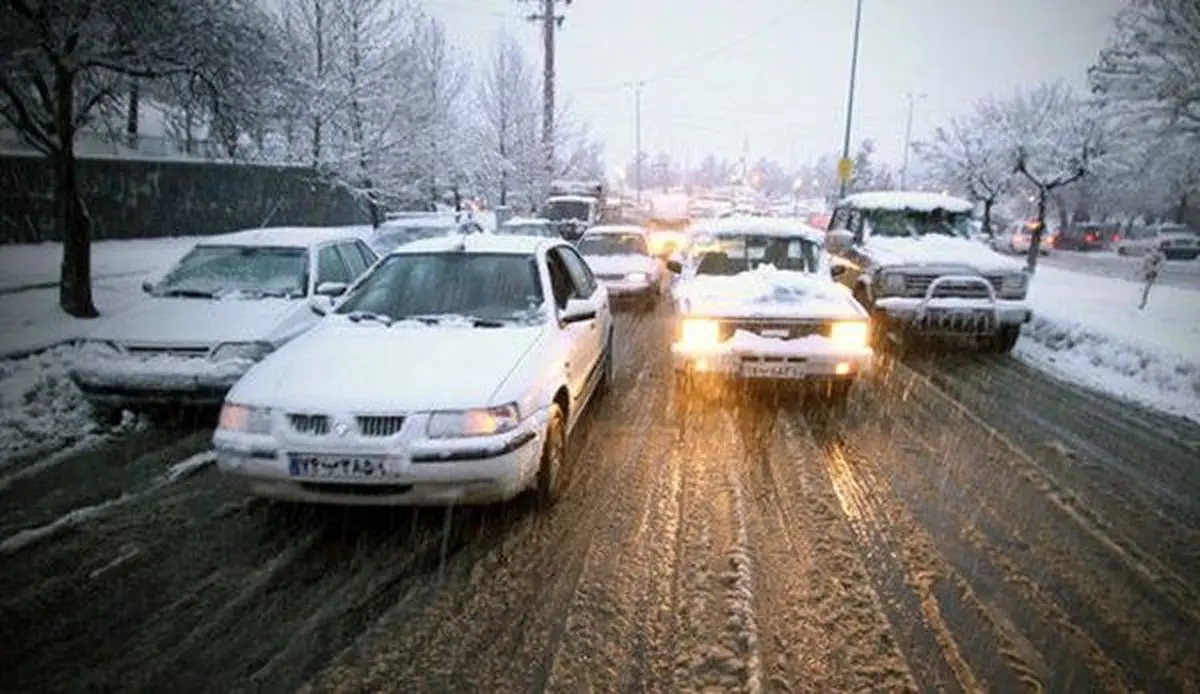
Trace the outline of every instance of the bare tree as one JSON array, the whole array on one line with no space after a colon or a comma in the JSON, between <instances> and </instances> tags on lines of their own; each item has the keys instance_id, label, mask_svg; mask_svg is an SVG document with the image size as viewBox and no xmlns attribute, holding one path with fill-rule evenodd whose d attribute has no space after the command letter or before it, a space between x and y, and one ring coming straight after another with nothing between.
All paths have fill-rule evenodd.
<instances>
[{"instance_id":1,"label":"bare tree","mask_svg":"<svg viewBox=\"0 0 1200 694\"><path fill-rule=\"evenodd\" d=\"M1193 0L1133 0L1116 18L1116 30L1112 41L1089 72L1090 81L1094 92L1107 104L1126 109L1154 122L1167 123L1200 138L1200 4Z\"/></svg>"},{"instance_id":2,"label":"bare tree","mask_svg":"<svg viewBox=\"0 0 1200 694\"><path fill-rule=\"evenodd\" d=\"M496 37L487 68L477 81L476 96L478 111L475 126L479 149L483 155L479 159L478 183L485 189L495 191L498 204L507 205L514 185L524 190L534 177L530 175L543 166L539 131L541 102L538 94L537 71L519 44L508 33L500 32Z\"/></svg>"},{"instance_id":3,"label":"bare tree","mask_svg":"<svg viewBox=\"0 0 1200 694\"><path fill-rule=\"evenodd\" d=\"M52 160L55 173L55 195L59 211L59 231L64 244L59 303L68 314L80 317L97 316L91 292L90 220L79 189L75 152L76 132L101 110L119 103L132 79L155 79L178 74L200 74L212 56L239 48L228 40L240 12L233 0L162 0L148 13L145 4L122 0L5 0L0 7L0 114L28 144Z\"/></svg>"},{"instance_id":4,"label":"bare tree","mask_svg":"<svg viewBox=\"0 0 1200 694\"><path fill-rule=\"evenodd\" d=\"M933 175L961 187L968 197L983 205L983 228L986 234L992 234L992 215L994 207L1012 188L1011 152L1007 151L1004 142L994 137L979 113L975 112L964 118L953 118L947 126L937 128L929 141L914 143L914 150L930 168Z\"/></svg>"}]
</instances>

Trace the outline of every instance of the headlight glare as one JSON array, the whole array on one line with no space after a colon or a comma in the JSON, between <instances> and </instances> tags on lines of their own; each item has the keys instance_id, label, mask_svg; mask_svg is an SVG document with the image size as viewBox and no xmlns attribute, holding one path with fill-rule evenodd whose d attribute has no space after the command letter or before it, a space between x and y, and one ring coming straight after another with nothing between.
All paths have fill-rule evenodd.
<instances>
[{"instance_id":1,"label":"headlight glare","mask_svg":"<svg viewBox=\"0 0 1200 694\"><path fill-rule=\"evenodd\" d=\"M269 434L271 430L271 412L270 408L255 407L227 402L221 408L217 429L233 432L251 434Z\"/></svg>"},{"instance_id":2,"label":"headlight glare","mask_svg":"<svg viewBox=\"0 0 1200 694\"><path fill-rule=\"evenodd\" d=\"M649 278L648 274L644 272L634 272L626 274L626 280L632 282L639 283L646 282Z\"/></svg>"},{"instance_id":3,"label":"headlight glare","mask_svg":"<svg viewBox=\"0 0 1200 694\"><path fill-rule=\"evenodd\" d=\"M273 350L273 346L265 342L231 342L218 345L211 354L210 359L214 361L222 361L239 360L256 362L262 359Z\"/></svg>"},{"instance_id":4,"label":"headlight glare","mask_svg":"<svg viewBox=\"0 0 1200 694\"><path fill-rule=\"evenodd\" d=\"M868 323L864 321L845 321L833 323L830 335L831 340L840 346L847 347L866 347L868 339Z\"/></svg>"},{"instance_id":5,"label":"headlight glare","mask_svg":"<svg viewBox=\"0 0 1200 694\"><path fill-rule=\"evenodd\" d=\"M446 438L495 435L509 431L517 427L520 421L519 409L515 403L500 406L462 410L435 411L430 414L426 433L429 438Z\"/></svg>"},{"instance_id":6,"label":"headlight glare","mask_svg":"<svg viewBox=\"0 0 1200 694\"><path fill-rule=\"evenodd\" d=\"M717 321L709 319L687 318L682 321L680 332L680 345L689 348L704 348L716 346L720 342L719 325Z\"/></svg>"}]
</instances>

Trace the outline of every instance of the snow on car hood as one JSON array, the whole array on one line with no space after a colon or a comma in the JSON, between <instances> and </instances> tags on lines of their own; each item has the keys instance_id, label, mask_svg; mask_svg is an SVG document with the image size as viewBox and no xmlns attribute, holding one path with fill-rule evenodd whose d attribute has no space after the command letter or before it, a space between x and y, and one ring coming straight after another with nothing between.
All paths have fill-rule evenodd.
<instances>
[{"instance_id":1,"label":"snow on car hood","mask_svg":"<svg viewBox=\"0 0 1200 694\"><path fill-rule=\"evenodd\" d=\"M310 332L293 341L258 364L230 391L229 400L274 407L360 412L471 408L485 405L542 333L542 326L520 326L496 328L429 326L412 322L387 326L376 323L351 323L339 316L330 316Z\"/></svg>"},{"instance_id":2,"label":"snow on car hood","mask_svg":"<svg viewBox=\"0 0 1200 694\"><path fill-rule=\"evenodd\" d=\"M869 238L866 245L882 266L947 266L968 268L980 272L1018 272L1024 266L1015 259L1002 255L976 241L940 235L927 235L919 237L883 237L877 236Z\"/></svg>"},{"instance_id":3,"label":"snow on car hood","mask_svg":"<svg viewBox=\"0 0 1200 694\"><path fill-rule=\"evenodd\" d=\"M635 272L653 273L656 261L651 257L633 254L626 255L585 255L586 262L596 275L622 275Z\"/></svg>"},{"instance_id":4,"label":"snow on car hood","mask_svg":"<svg viewBox=\"0 0 1200 694\"><path fill-rule=\"evenodd\" d=\"M849 289L819 275L799 272L777 270L769 266L764 266L732 276L717 276L699 275L684 281L674 290L681 306L686 313L717 317L778 318L805 318L828 319L865 317L865 312L854 300Z\"/></svg>"},{"instance_id":5,"label":"snow on car hood","mask_svg":"<svg viewBox=\"0 0 1200 694\"><path fill-rule=\"evenodd\" d=\"M123 312L104 318L89 338L123 343L162 346L213 345L223 342L247 342L267 339L278 326L297 312L308 310L304 301L277 298L217 300L167 297L147 297Z\"/></svg>"}]
</instances>

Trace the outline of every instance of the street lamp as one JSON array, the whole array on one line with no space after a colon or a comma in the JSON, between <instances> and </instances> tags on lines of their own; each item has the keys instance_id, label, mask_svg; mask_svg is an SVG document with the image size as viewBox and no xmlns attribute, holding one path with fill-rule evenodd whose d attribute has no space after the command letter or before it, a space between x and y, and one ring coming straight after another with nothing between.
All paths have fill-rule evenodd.
<instances>
[{"instance_id":1,"label":"street lamp","mask_svg":"<svg viewBox=\"0 0 1200 694\"><path fill-rule=\"evenodd\" d=\"M839 163L839 177L840 181L839 196L845 197L851 172L850 167L850 146L857 66L862 12L862 0L857 0L853 36L852 53L844 136L841 161Z\"/></svg>"},{"instance_id":2,"label":"street lamp","mask_svg":"<svg viewBox=\"0 0 1200 694\"><path fill-rule=\"evenodd\" d=\"M928 95L924 93L915 94L909 91L906 95L908 103L906 125L904 139L903 160L900 177L900 189L905 191L907 184L911 144L911 134L913 122L914 108L916 101L925 99Z\"/></svg>"}]
</instances>

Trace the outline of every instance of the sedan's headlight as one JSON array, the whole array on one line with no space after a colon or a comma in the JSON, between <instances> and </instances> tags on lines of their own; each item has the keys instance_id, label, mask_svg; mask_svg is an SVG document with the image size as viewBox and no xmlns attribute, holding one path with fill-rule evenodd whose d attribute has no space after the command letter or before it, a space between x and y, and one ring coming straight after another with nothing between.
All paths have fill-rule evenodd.
<instances>
[{"instance_id":1,"label":"sedan's headlight","mask_svg":"<svg viewBox=\"0 0 1200 694\"><path fill-rule=\"evenodd\" d=\"M902 273L886 272L879 277L879 283L881 290L880 295L892 295L903 294L906 288L906 278Z\"/></svg>"},{"instance_id":2,"label":"sedan's headlight","mask_svg":"<svg viewBox=\"0 0 1200 694\"><path fill-rule=\"evenodd\" d=\"M630 282L639 283L646 282L649 278L648 274L643 272L634 272L626 274L626 280Z\"/></svg>"},{"instance_id":3,"label":"sedan's headlight","mask_svg":"<svg viewBox=\"0 0 1200 694\"><path fill-rule=\"evenodd\" d=\"M864 321L846 321L842 322L835 322L832 326L830 339L840 346L858 348L867 346L868 337L868 323Z\"/></svg>"},{"instance_id":4,"label":"sedan's headlight","mask_svg":"<svg viewBox=\"0 0 1200 694\"><path fill-rule=\"evenodd\" d=\"M90 360L103 359L116 357L122 354L120 348L114 343L110 341L100 340L86 340L81 346L78 355L79 359Z\"/></svg>"},{"instance_id":5,"label":"sedan's headlight","mask_svg":"<svg viewBox=\"0 0 1200 694\"><path fill-rule=\"evenodd\" d=\"M686 318L682 321L680 332L680 345L686 348L704 348L716 346L720 340L720 330L718 321L708 319Z\"/></svg>"},{"instance_id":6,"label":"sedan's headlight","mask_svg":"<svg viewBox=\"0 0 1200 694\"><path fill-rule=\"evenodd\" d=\"M227 402L221 408L217 429L232 432L251 434L269 434L271 430L271 410L267 408L250 406Z\"/></svg>"},{"instance_id":7,"label":"sedan's headlight","mask_svg":"<svg viewBox=\"0 0 1200 694\"><path fill-rule=\"evenodd\" d=\"M509 431L517 427L520 421L519 409L515 403L495 407L450 411L436 411L431 413L427 426L426 434L430 438L446 438L495 435Z\"/></svg>"},{"instance_id":8,"label":"sedan's headlight","mask_svg":"<svg viewBox=\"0 0 1200 694\"><path fill-rule=\"evenodd\" d=\"M1028 276L1023 272L1005 275L1002 279L1000 290L1000 294L1004 296L1023 296L1027 288Z\"/></svg>"},{"instance_id":9,"label":"sedan's headlight","mask_svg":"<svg viewBox=\"0 0 1200 694\"><path fill-rule=\"evenodd\" d=\"M271 344L264 342L232 342L219 344L211 353L210 360L215 361L241 360L257 362L262 359L274 349Z\"/></svg>"}]
</instances>

